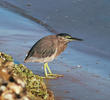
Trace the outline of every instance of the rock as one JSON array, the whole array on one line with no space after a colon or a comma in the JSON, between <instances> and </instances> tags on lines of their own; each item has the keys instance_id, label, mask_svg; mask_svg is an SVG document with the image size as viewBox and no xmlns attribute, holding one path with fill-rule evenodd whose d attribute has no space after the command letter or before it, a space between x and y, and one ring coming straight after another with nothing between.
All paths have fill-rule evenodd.
<instances>
[{"instance_id":1,"label":"rock","mask_svg":"<svg viewBox=\"0 0 110 100\"><path fill-rule=\"evenodd\" d=\"M1 52L0 53L0 74L1 72L0 77L0 100L54 100L54 96L52 91L48 90L43 80L40 76L33 74L33 72L27 68L27 67L22 64L14 64L13 59L12 57L8 55Z\"/></svg>"}]
</instances>

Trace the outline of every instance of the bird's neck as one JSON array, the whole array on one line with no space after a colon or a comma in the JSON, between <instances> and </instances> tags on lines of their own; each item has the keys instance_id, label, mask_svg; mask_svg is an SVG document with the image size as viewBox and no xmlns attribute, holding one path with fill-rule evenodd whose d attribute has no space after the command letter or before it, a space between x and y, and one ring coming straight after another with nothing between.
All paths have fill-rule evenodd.
<instances>
[{"instance_id":1,"label":"bird's neck","mask_svg":"<svg viewBox=\"0 0 110 100\"><path fill-rule=\"evenodd\" d=\"M57 44L58 49L57 47L57 52L56 56L57 56L63 52L66 48L67 46L67 42L61 41L62 40L58 41L58 46Z\"/></svg>"}]
</instances>

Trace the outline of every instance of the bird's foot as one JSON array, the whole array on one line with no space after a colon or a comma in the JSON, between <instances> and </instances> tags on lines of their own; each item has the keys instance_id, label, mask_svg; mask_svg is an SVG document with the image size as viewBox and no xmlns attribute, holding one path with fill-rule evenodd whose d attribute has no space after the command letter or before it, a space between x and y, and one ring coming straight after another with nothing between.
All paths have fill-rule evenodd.
<instances>
[{"instance_id":1,"label":"bird's foot","mask_svg":"<svg viewBox=\"0 0 110 100\"><path fill-rule=\"evenodd\" d=\"M61 77L65 76L64 75L54 74L47 74L46 78L49 79L55 79Z\"/></svg>"},{"instance_id":2,"label":"bird's foot","mask_svg":"<svg viewBox=\"0 0 110 100\"><path fill-rule=\"evenodd\" d=\"M41 78L50 79L55 79L61 77L65 76L64 75L54 74L47 74L47 76Z\"/></svg>"},{"instance_id":3,"label":"bird's foot","mask_svg":"<svg viewBox=\"0 0 110 100\"><path fill-rule=\"evenodd\" d=\"M65 75L55 74L47 74L48 76L59 77L63 77Z\"/></svg>"}]
</instances>

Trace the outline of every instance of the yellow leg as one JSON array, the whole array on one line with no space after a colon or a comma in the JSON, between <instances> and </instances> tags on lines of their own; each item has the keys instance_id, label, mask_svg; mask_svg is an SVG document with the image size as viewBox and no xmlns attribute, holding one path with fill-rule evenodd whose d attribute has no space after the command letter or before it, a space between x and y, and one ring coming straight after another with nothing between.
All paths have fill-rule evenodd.
<instances>
[{"instance_id":1,"label":"yellow leg","mask_svg":"<svg viewBox=\"0 0 110 100\"><path fill-rule=\"evenodd\" d=\"M49 73L52 74L52 73L48 65L48 63L46 63L46 67L47 67Z\"/></svg>"},{"instance_id":2,"label":"yellow leg","mask_svg":"<svg viewBox=\"0 0 110 100\"><path fill-rule=\"evenodd\" d=\"M47 68L47 64L45 62L44 66L44 70L46 78L48 76L46 66Z\"/></svg>"},{"instance_id":3,"label":"yellow leg","mask_svg":"<svg viewBox=\"0 0 110 100\"><path fill-rule=\"evenodd\" d=\"M45 77L44 78L54 79L59 77L63 77L63 75L53 74L50 69L47 62L46 64L45 62L44 67ZM48 69L49 75L47 72Z\"/></svg>"}]
</instances>

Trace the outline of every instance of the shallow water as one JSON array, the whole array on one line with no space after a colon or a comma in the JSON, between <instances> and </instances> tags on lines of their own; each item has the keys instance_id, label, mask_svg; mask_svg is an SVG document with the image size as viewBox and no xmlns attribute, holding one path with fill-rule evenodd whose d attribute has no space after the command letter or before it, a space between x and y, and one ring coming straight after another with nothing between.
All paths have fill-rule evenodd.
<instances>
[{"instance_id":1,"label":"shallow water","mask_svg":"<svg viewBox=\"0 0 110 100\"><path fill-rule=\"evenodd\" d=\"M59 0L36 0L4 0L2 1L6 1L12 4L12 5L9 6L15 5L15 7L17 7L22 11L23 11L28 15L30 15L41 20L49 25L59 32L67 32L73 35L74 36L80 37L84 39L84 44L78 45L80 43L77 43L77 45L73 44L73 45L79 49L79 47L81 47L80 49L87 53L88 52L92 54L100 56L103 56L110 59L110 52L109 54L110 48L110 44L109 46L110 40L110 0ZM88 49L87 50L87 51L84 50Z\"/></svg>"},{"instance_id":2,"label":"shallow water","mask_svg":"<svg viewBox=\"0 0 110 100\"><path fill-rule=\"evenodd\" d=\"M75 43L70 43L68 47L62 55L57 58L57 59L50 63L49 64L53 72L53 73L57 73L64 74L64 76L65 77L54 80L45 80L45 81L48 86L48 88L52 89L54 91L56 100L109 100L110 96L109 94L110 92L110 88L109 90L110 84L110 78L109 80L110 74L110 66L109 68L110 63L109 60L102 56L101 58L99 55L93 55L88 51L87 53L83 51L87 51L86 45L83 43L77 42L73 42ZM11 55L12 55L15 60L16 63L23 63L26 54L31 47L36 41L45 36L53 33L50 32L45 28L39 24L36 23L28 19L23 17L18 14L14 13L2 8L0 8L0 51L7 53ZM40 75L44 75L42 67L40 67L44 65L37 63L26 63L28 64L24 64L29 68L35 73ZM83 50L80 50L80 46L75 49L73 49L73 46L77 44L82 45L83 45ZM93 52L97 52L93 48Z\"/></svg>"}]
</instances>

